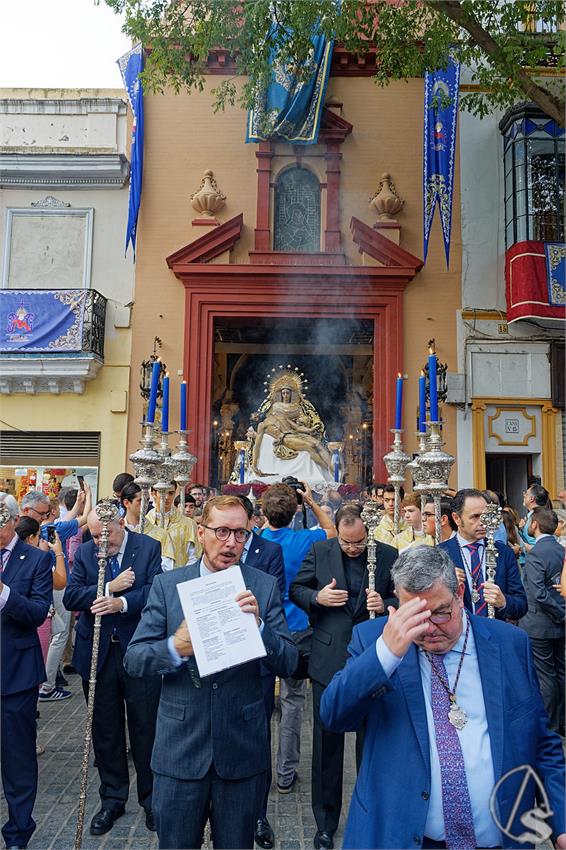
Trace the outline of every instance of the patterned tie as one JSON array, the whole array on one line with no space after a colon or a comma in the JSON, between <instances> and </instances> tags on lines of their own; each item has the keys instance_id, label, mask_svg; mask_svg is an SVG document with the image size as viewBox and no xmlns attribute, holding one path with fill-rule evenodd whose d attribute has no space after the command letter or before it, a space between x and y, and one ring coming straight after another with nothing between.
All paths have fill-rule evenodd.
<instances>
[{"instance_id":1,"label":"patterned tie","mask_svg":"<svg viewBox=\"0 0 566 850\"><path fill-rule=\"evenodd\" d=\"M479 544L468 544L466 547L470 553L470 561L471 565L472 587L476 589L479 594L479 600L474 605L474 611L476 615L487 617L487 604L484 598L484 593L482 585L483 581L483 575L481 567L481 559L479 553Z\"/></svg>"},{"instance_id":2,"label":"patterned tie","mask_svg":"<svg viewBox=\"0 0 566 850\"><path fill-rule=\"evenodd\" d=\"M463 755L457 730L449 721L448 714L451 704L449 696L439 677L448 684L448 676L441 656L431 654L430 660L438 674L431 670L431 699L436 741L440 766L446 847L458 850L473 850L477 847Z\"/></svg>"},{"instance_id":3,"label":"patterned tie","mask_svg":"<svg viewBox=\"0 0 566 850\"><path fill-rule=\"evenodd\" d=\"M2 548L0 551L0 575L2 575L3 571L7 564L9 560L11 554L11 550L7 548Z\"/></svg>"},{"instance_id":4,"label":"patterned tie","mask_svg":"<svg viewBox=\"0 0 566 850\"><path fill-rule=\"evenodd\" d=\"M115 579L119 574L121 570L117 555L113 555L108 558L108 565L111 571L112 579Z\"/></svg>"}]
</instances>

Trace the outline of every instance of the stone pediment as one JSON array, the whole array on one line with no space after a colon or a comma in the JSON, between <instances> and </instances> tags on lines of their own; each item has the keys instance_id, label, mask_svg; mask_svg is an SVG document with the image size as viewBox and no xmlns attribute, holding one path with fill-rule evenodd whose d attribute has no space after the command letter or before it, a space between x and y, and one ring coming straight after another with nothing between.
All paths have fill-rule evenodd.
<instances>
[{"instance_id":1,"label":"stone pediment","mask_svg":"<svg viewBox=\"0 0 566 850\"><path fill-rule=\"evenodd\" d=\"M241 236L243 225L243 212L228 221L214 228L205 234L167 257L166 261L170 269L186 264L206 263L217 257L223 253L232 249Z\"/></svg>"},{"instance_id":2,"label":"stone pediment","mask_svg":"<svg viewBox=\"0 0 566 850\"><path fill-rule=\"evenodd\" d=\"M384 266L410 270L414 276L423 267L424 262L401 247L374 229L355 217L352 217L350 227L354 243L358 246L359 252L366 254Z\"/></svg>"}]
</instances>

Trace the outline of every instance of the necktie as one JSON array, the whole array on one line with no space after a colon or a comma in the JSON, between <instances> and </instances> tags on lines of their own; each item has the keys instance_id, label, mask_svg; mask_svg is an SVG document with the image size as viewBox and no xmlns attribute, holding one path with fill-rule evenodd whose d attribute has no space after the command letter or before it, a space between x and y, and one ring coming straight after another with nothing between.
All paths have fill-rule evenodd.
<instances>
[{"instance_id":1,"label":"necktie","mask_svg":"<svg viewBox=\"0 0 566 850\"><path fill-rule=\"evenodd\" d=\"M121 571L117 556L113 555L108 558L108 566L110 567L112 578L113 579L117 577Z\"/></svg>"},{"instance_id":2,"label":"necktie","mask_svg":"<svg viewBox=\"0 0 566 850\"><path fill-rule=\"evenodd\" d=\"M449 682L442 656L431 654L430 659L438 674L431 670L431 699L436 741L441 773L441 783L446 845L449 850L474 850L476 843L470 799L465 770L463 755L457 730L450 722L448 718L451 703L449 695L439 678L439 676L447 683Z\"/></svg>"},{"instance_id":3,"label":"necktie","mask_svg":"<svg viewBox=\"0 0 566 850\"><path fill-rule=\"evenodd\" d=\"M11 554L11 550L7 548L2 548L0 551L0 576L4 569L7 564Z\"/></svg>"},{"instance_id":4,"label":"necktie","mask_svg":"<svg viewBox=\"0 0 566 850\"><path fill-rule=\"evenodd\" d=\"M470 553L470 570L472 578L472 588L475 589L479 597L476 601L472 600L474 604L474 614L481 616L487 616L487 604L484 598L484 592L481 586L484 581L481 566L481 559L479 553L479 544L468 544L466 547Z\"/></svg>"}]
</instances>

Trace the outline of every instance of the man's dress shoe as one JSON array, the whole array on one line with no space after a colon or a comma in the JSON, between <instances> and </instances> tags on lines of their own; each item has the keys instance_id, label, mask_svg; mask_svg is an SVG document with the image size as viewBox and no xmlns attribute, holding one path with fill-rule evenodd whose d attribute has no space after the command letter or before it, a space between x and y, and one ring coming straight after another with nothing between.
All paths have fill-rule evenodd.
<instances>
[{"instance_id":1,"label":"man's dress shoe","mask_svg":"<svg viewBox=\"0 0 566 850\"><path fill-rule=\"evenodd\" d=\"M268 818L259 818L256 823L255 838L255 843L266 850L271 850L274 846L274 833L272 828L267 819Z\"/></svg>"},{"instance_id":2,"label":"man's dress shoe","mask_svg":"<svg viewBox=\"0 0 566 850\"><path fill-rule=\"evenodd\" d=\"M145 820L146 828L154 833L156 831L156 827L153 813L151 809L147 809L145 815Z\"/></svg>"},{"instance_id":3,"label":"man's dress shoe","mask_svg":"<svg viewBox=\"0 0 566 850\"><path fill-rule=\"evenodd\" d=\"M318 830L314 837L313 843L315 850L319 850L319 848L325 848L325 850L333 850L334 846L333 837L333 833L326 831Z\"/></svg>"},{"instance_id":4,"label":"man's dress shoe","mask_svg":"<svg viewBox=\"0 0 566 850\"><path fill-rule=\"evenodd\" d=\"M114 809L102 808L92 819L90 827L90 833L93 835L102 835L111 830L115 821L124 814L124 809Z\"/></svg>"}]
</instances>

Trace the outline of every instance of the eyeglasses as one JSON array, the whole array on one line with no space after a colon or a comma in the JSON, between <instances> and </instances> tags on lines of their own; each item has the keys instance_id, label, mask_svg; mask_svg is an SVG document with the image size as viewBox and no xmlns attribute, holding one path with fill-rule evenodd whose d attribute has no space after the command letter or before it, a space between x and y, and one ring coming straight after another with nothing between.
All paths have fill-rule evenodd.
<instances>
[{"instance_id":1,"label":"eyeglasses","mask_svg":"<svg viewBox=\"0 0 566 850\"><path fill-rule=\"evenodd\" d=\"M449 611L444 611L432 612L429 621L435 624L442 624L446 623L450 621L452 617L453 601L452 601Z\"/></svg>"},{"instance_id":2,"label":"eyeglasses","mask_svg":"<svg viewBox=\"0 0 566 850\"><path fill-rule=\"evenodd\" d=\"M251 532L243 528L233 529L226 527L212 527L207 525L201 524L204 528L214 531L216 538L222 542L227 541L232 534L236 542L241 543L245 542L249 536Z\"/></svg>"},{"instance_id":3,"label":"eyeglasses","mask_svg":"<svg viewBox=\"0 0 566 850\"><path fill-rule=\"evenodd\" d=\"M422 511L422 517L425 518L433 518L435 517L435 513L433 512Z\"/></svg>"},{"instance_id":4,"label":"eyeglasses","mask_svg":"<svg viewBox=\"0 0 566 850\"><path fill-rule=\"evenodd\" d=\"M367 535L363 540L357 541L346 541L339 537L338 539L341 547L353 548L360 549L365 548L367 541Z\"/></svg>"},{"instance_id":5,"label":"eyeglasses","mask_svg":"<svg viewBox=\"0 0 566 850\"><path fill-rule=\"evenodd\" d=\"M41 517L45 517L49 515L51 513L51 509L49 508L45 511L39 511L36 509L32 507L30 507L30 511L31 510Z\"/></svg>"}]
</instances>

